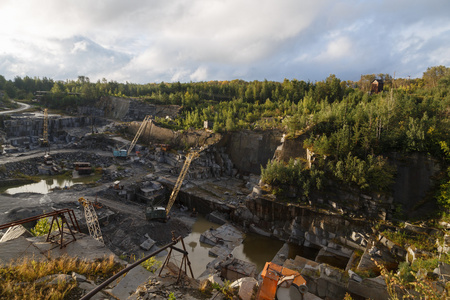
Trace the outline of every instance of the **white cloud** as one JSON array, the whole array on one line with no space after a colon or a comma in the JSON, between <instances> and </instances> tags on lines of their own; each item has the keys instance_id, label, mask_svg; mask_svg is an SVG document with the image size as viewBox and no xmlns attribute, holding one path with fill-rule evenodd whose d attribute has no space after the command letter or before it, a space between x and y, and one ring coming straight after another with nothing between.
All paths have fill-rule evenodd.
<instances>
[{"instance_id":1,"label":"white cloud","mask_svg":"<svg viewBox=\"0 0 450 300\"><path fill-rule=\"evenodd\" d=\"M202 66L198 68L197 68L194 73L191 74L190 77L192 81L204 81L208 79L208 75L207 68L203 66Z\"/></svg>"},{"instance_id":2,"label":"white cloud","mask_svg":"<svg viewBox=\"0 0 450 300\"><path fill-rule=\"evenodd\" d=\"M450 47L450 23L447 14L450 9L450 2L446 0L431 0L431 4L416 0L380 1L375 5L371 2L352 0L340 1L322 0L316 1L294 0L192 0L152 1L90 0L69 1L51 0L32 1L20 0L3 0L0 4L0 74L10 78L26 75L64 79L85 75L93 80L105 77L110 80L138 82L177 81L242 78L248 80L267 78L277 80L292 77L307 80L320 80L333 73L355 78L366 72L372 73L388 72L390 68L403 69L416 68L420 75L424 64L449 64L446 50Z\"/></svg>"},{"instance_id":3,"label":"white cloud","mask_svg":"<svg viewBox=\"0 0 450 300\"><path fill-rule=\"evenodd\" d=\"M79 42L75 42L71 51L72 55L73 54L80 51L82 52L87 50L87 45L86 41L81 41Z\"/></svg>"}]
</instances>

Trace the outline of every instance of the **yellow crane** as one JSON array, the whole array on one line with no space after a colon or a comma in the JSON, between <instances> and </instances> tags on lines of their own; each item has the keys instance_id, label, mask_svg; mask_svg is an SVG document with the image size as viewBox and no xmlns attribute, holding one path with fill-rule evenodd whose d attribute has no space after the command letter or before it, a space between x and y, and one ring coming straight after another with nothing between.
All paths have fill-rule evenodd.
<instances>
[{"instance_id":1,"label":"yellow crane","mask_svg":"<svg viewBox=\"0 0 450 300\"><path fill-rule=\"evenodd\" d=\"M147 207L146 212L146 216L147 220L151 220L158 219L166 220L169 213L175 201L180 190L185 177L187 173L191 163L195 158L199 156L200 150L192 150L187 156L185 161L170 197L166 208L160 207L151 206Z\"/></svg>"},{"instance_id":2,"label":"yellow crane","mask_svg":"<svg viewBox=\"0 0 450 300\"><path fill-rule=\"evenodd\" d=\"M47 146L48 144L48 110L46 107L44 110L43 128L43 133L42 146Z\"/></svg>"},{"instance_id":3,"label":"yellow crane","mask_svg":"<svg viewBox=\"0 0 450 300\"><path fill-rule=\"evenodd\" d=\"M151 115L147 115L142 122L128 149L128 150L122 148L125 148L125 146L120 147L113 151L113 155L114 157L118 157L127 158L129 154L130 154L137 142L140 136L148 123L151 123Z\"/></svg>"},{"instance_id":4,"label":"yellow crane","mask_svg":"<svg viewBox=\"0 0 450 300\"><path fill-rule=\"evenodd\" d=\"M134 138L131 143L127 153L127 155L129 155L133 149L137 142L140 136L144 130L146 126L150 121L151 123L151 115L147 115L142 122Z\"/></svg>"},{"instance_id":5,"label":"yellow crane","mask_svg":"<svg viewBox=\"0 0 450 300\"><path fill-rule=\"evenodd\" d=\"M97 214L94 208L94 206L92 202L82 197L77 200L83 205L84 209L86 222L89 232L90 236L97 240L103 244L104 244L104 240L103 239L102 234L98 220Z\"/></svg>"}]
</instances>

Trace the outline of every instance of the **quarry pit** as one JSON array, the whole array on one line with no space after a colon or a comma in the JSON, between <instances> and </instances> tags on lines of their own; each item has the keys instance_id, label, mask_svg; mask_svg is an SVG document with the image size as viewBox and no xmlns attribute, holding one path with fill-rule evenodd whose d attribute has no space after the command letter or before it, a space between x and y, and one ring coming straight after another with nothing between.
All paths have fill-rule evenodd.
<instances>
[{"instance_id":1,"label":"quarry pit","mask_svg":"<svg viewBox=\"0 0 450 300\"><path fill-rule=\"evenodd\" d=\"M43 127L43 115L39 113L17 113L3 121L2 136L4 147L0 162L0 182L2 186L21 186L27 184L30 176L43 176L47 179L69 174L83 179L75 185L58 187L46 193L24 192L6 193L0 194L0 224L22 219L62 208L74 209L83 233L88 233L85 222L83 208L77 200L82 197L101 204L96 210L106 247L119 257L126 260L143 256L170 242L174 235L187 238L194 233L199 235L216 230L228 224L244 236L248 235L253 241L243 246L244 238L227 249L209 250L220 243L214 242L207 247L200 241L190 240L191 254L201 246L214 254L196 274L197 279L217 273L217 265L224 262L236 248L242 247L234 255L246 262L265 248L270 254L263 259L303 269L302 274L307 280L310 293L322 298L342 298L348 291L357 299L368 296L383 300L385 287L379 279L363 279L349 272L354 280L343 279L343 274L354 268L365 270L373 267L373 250L384 260L395 262L397 257L405 254L399 248L394 256L393 245L374 239L373 221L391 219L396 203L420 197L430 187L425 184L408 183L422 189L410 191L408 186L399 187L393 197L357 193L349 190L319 195L290 204L277 200L260 182L260 169L270 159L280 157L307 157L306 150L302 147L303 137L287 140L280 130L242 131L221 135L207 129L178 132L153 124L147 126L132 153L125 158L113 156L115 149L126 148L141 123L127 121L142 120L146 114L165 116L177 113L178 107L140 106L130 99L111 98L109 111L80 108L77 116L48 115L49 146L43 147L38 144ZM192 163L167 222L146 219L145 209L155 201L165 205L181 171L190 147L200 147L204 149ZM438 167L425 158L416 156L410 165L403 165L398 182L413 169L430 176ZM91 163L93 175L77 175L73 164L80 161ZM45 154L50 154L53 160L51 169L44 161ZM255 267L255 272L245 275L257 277L262 266ZM204 263L200 257L194 264ZM192 230L199 225L202 230Z\"/></svg>"}]
</instances>

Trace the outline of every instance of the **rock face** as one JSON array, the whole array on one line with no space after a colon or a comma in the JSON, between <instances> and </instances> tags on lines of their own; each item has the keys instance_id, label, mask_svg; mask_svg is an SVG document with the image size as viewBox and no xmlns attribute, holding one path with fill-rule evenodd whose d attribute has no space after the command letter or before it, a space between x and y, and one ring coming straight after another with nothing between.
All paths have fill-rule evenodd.
<instances>
[{"instance_id":1,"label":"rock face","mask_svg":"<svg viewBox=\"0 0 450 300\"><path fill-rule=\"evenodd\" d=\"M39 137L42 137L43 129L43 118L32 116L19 117L8 120L3 120L2 129L5 133L7 139L10 139L13 146L26 145L33 143L37 143ZM99 119L85 116L77 117L61 117L49 116L48 123L48 131L50 142L57 141L69 142L72 141L69 133L65 132L69 129L84 127L89 127L93 125L98 126L104 125L104 121Z\"/></svg>"},{"instance_id":2,"label":"rock face","mask_svg":"<svg viewBox=\"0 0 450 300\"><path fill-rule=\"evenodd\" d=\"M111 118L123 121L128 121L143 120L146 115L150 115L164 118L168 116L172 118L179 114L180 106L176 105L156 105L133 99L108 96L106 97L102 97L96 104L96 106L82 107L78 107L78 113L88 115Z\"/></svg>"},{"instance_id":3,"label":"rock face","mask_svg":"<svg viewBox=\"0 0 450 300\"><path fill-rule=\"evenodd\" d=\"M226 147L226 152L230 157L235 167L242 173L249 173L260 174L261 170L260 171L261 166L265 166L270 158L271 160L275 151L281 142L282 132L278 130L254 131L249 131L245 130L243 131L235 132L227 134L218 144L220 146Z\"/></svg>"},{"instance_id":4,"label":"rock face","mask_svg":"<svg viewBox=\"0 0 450 300\"><path fill-rule=\"evenodd\" d=\"M438 163L428 155L420 153L414 153L405 157L398 154L390 155L390 159L397 168L397 172L396 181L393 187L393 195L395 202L401 204L404 212L410 217L414 217L418 214L422 214L425 207L421 206L422 210L415 212L413 210L417 203L423 200L426 194L431 188L433 183L431 178L440 171L440 167Z\"/></svg>"}]
</instances>

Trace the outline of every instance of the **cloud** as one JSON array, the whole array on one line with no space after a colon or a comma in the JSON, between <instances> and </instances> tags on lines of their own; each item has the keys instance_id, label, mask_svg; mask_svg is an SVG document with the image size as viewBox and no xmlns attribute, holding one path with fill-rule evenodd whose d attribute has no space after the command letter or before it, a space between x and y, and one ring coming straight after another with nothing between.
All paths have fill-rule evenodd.
<instances>
[{"instance_id":1,"label":"cloud","mask_svg":"<svg viewBox=\"0 0 450 300\"><path fill-rule=\"evenodd\" d=\"M0 74L8 78L16 76L46 76L59 80L74 79L83 74L94 80L103 78L140 83L160 81L221 80L240 78L247 80L295 78L306 80L323 80L332 72L342 79L358 79L361 73L393 73L420 76L429 65L449 64L450 22L447 15L450 10L450 2L445 0L431 0L427 2L416 0L378 1L376 5L371 2L352 0L339 1L259 0L240 1L236 0L178 0L124 1L120 0L76 1L43 0L38 2L21 0L5 0L0 3L0 45Z\"/></svg>"}]
</instances>

